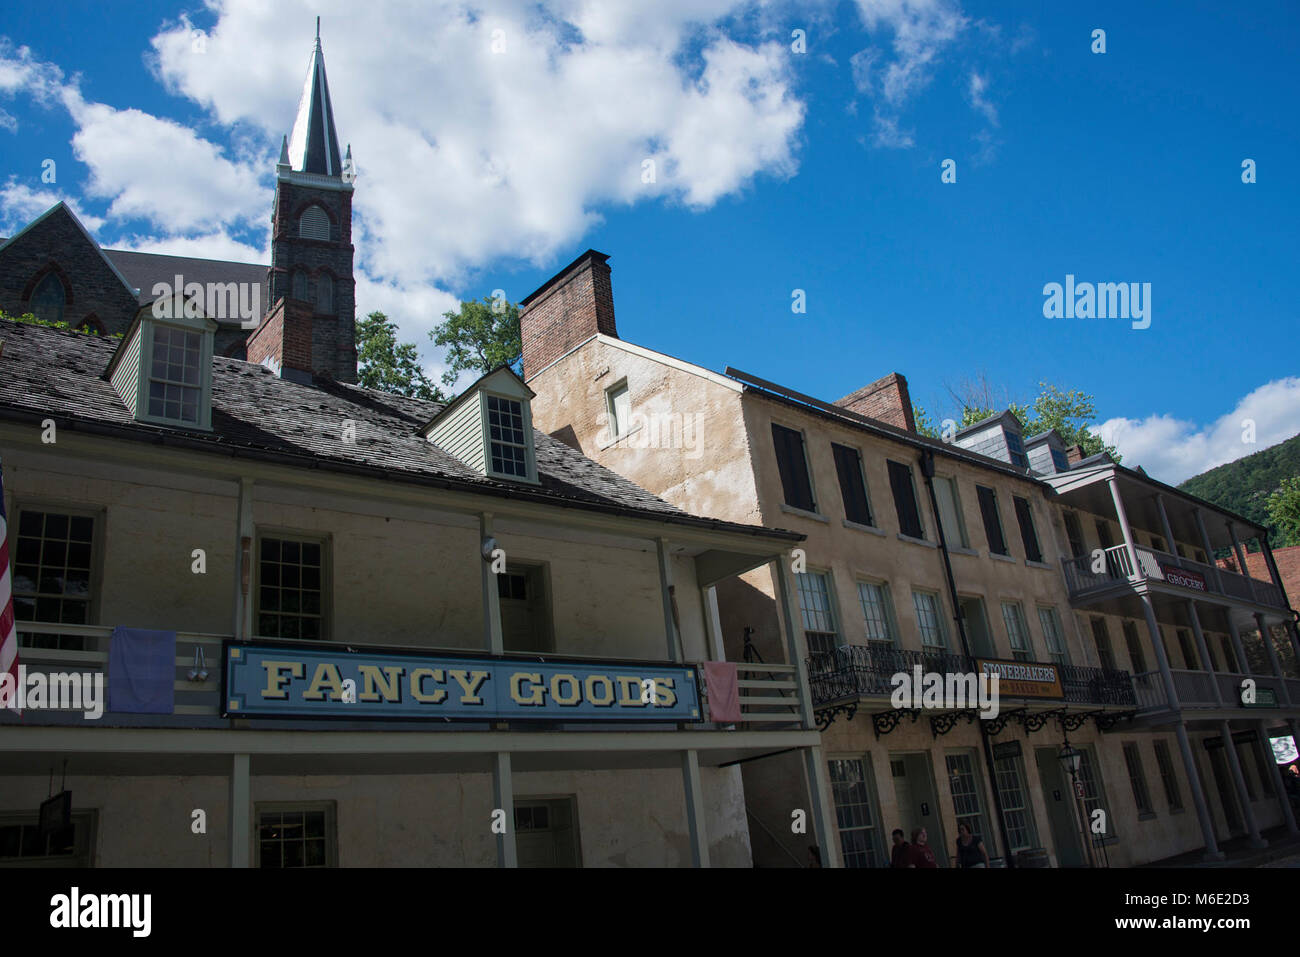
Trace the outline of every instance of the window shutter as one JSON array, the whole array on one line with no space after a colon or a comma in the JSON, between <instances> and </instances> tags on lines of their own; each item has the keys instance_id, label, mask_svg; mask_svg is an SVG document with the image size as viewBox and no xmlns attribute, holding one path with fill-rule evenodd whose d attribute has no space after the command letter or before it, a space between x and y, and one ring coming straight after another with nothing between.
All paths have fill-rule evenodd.
<instances>
[{"instance_id":1,"label":"window shutter","mask_svg":"<svg viewBox=\"0 0 1300 957\"><path fill-rule=\"evenodd\" d=\"M786 504L807 511L816 511L806 460L804 455L802 435L798 432L773 423L772 430L779 471Z\"/></svg>"},{"instance_id":2,"label":"window shutter","mask_svg":"<svg viewBox=\"0 0 1300 957\"><path fill-rule=\"evenodd\" d=\"M855 449L833 444L832 448L845 507L846 517L849 521L870 526L873 522L866 493L860 455Z\"/></svg>"},{"instance_id":3,"label":"window shutter","mask_svg":"<svg viewBox=\"0 0 1300 957\"><path fill-rule=\"evenodd\" d=\"M990 551L995 554L1006 555L1007 549L997 511L995 490L982 486L977 486L977 494Z\"/></svg>"},{"instance_id":4,"label":"window shutter","mask_svg":"<svg viewBox=\"0 0 1300 957\"><path fill-rule=\"evenodd\" d=\"M1014 504L1027 560L1041 563L1042 557L1028 501L1020 497L1013 497Z\"/></svg>"},{"instance_id":5,"label":"window shutter","mask_svg":"<svg viewBox=\"0 0 1300 957\"><path fill-rule=\"evenodd\" d=\"M923 532L920 521L910 467L901 463L889 461L888 466L892 491L898 516L901 534L915 538L923 538Z\"/></svg>"}]
</instances>

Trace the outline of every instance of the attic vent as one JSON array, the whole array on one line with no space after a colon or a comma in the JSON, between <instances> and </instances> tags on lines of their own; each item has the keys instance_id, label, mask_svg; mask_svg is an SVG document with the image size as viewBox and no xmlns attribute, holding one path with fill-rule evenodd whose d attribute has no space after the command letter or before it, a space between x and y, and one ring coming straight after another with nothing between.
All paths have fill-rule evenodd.
<instances>
[{"instance_id":1,"label":"attic vent","mask_svg":"<svg viewBox=\"0 0 1300 957\"><path fill-rule=\"evenodd\" d=\"M330 237L330 220L325 211L319 206L313 205L304 212L300 221L300 237L311 239L328 241Z\"/></svg>"}]
</instances>

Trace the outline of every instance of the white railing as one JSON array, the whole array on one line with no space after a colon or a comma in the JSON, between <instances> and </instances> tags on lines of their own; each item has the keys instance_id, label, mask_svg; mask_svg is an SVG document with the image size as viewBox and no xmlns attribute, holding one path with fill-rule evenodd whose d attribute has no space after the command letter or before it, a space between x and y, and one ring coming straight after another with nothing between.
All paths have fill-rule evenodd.
<instances>
[{"instance_id":1,"label":"white railing","mask_svg":"<svg viewBox=\"0 0 1300 957\"><path fill-rule=\"evenodd\" d=\"M1133 684L1139 711L1165 710L1169 708L1163 677L1159 671L1153 671L1136 674L1133 678Z\"/></svg>"},{"instance_id":2,"label":"white railing","mask_svg":"<svg viewBox=\"0 0 1300 957\"><path fill-rule=\"evenodd\" d=\"M1276 608L1286 608L1285 596L1274 584L1144 546L1134 546L1139 568L1135 579L1127 545L1119 545L1104 550L1104 566L1100 572L1094 571L1095 562L1091 554L1062 560L1069 592L1075 597L1121 582L1136 580L1167 581L1164 565L1197 574L1206 581L1206 592Z\"/></svg>"}]
</instances>

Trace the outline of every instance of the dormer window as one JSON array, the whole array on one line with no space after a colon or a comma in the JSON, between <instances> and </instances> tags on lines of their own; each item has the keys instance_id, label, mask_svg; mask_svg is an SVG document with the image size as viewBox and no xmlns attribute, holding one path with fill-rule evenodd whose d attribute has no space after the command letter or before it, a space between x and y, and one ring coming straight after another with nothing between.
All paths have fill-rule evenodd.
<instances>
[{"instance_id":1,"label":"dormer window","mask_svg":"<svg viewBox=\"0 0 1300 957\"><path fill-rule=\"evenodd\" d=\"M329 241L330 237L330 219L324 209L317 205L314 205L305 210L300 220L300 238Z\"/></svg>"},{"instance_id":2,"label":"dormer window","mask_svg":"<svg viewBox=\"0 0 1300 957\"><path fill-rule=\"evenodd\" d=\"M173 310L170 303L162 302L142 309L110 361L106 376L137 421L209 430L211 415L211 372L214 334L218 323L198 315L194 303L183 304L178 296Z\"/></svg>"},{"instance_id":3,"label":"dormer window","mask_svg":"<svg viewBox=\"0 0 1300 957\"><path fill-rule=\"evenodd\" d=\"M1005 430L1006 442L1011 463L1021 467L1028 468L1029 462L1025 452L1022 438L1020 434L1011 430Z\"/></svg>"},{"instance_id":4,"label":"dormer window","mask_svg":"<svg viewBox=\"0 0 1300 957\"><path fill-rule=\"evenodd\" d=\"M535 395L509 367L502 367L485 376L444 407L426 426L424 432L429 441L467 466L487 477L537 484L537 471L529 400Z\"/></svg>"}]
</instances>

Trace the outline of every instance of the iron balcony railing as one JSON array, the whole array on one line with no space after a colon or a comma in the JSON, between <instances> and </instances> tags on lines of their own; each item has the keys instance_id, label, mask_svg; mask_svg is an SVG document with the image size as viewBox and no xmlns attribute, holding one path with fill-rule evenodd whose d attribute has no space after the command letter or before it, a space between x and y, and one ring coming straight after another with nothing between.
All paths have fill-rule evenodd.
<instances>
[{"instance_id":1,"label":"iron balcony railing","mask_svg":"<svg viewBox=\"0 0 1300 957\"><path fill-rule=\"evenodd\" d=\"M1062 560L1065 577L1072 598L1082 598L1118 584L1131 584L1146 580L1173 584L1170 572L1188 572L1204 580L1206 592L1276 608L1286 608L1283 592L1273 584L1143 546L1135 547L1139 565L1135 572L1126 544L1105 549L1100 561L1094 561L1092 554Z\"/></svg>"},{"instance_id":2,"label":"iron balcony railing","mask_svg":"<svg viewBox=\"0 0 1300 957\"><path fill-rule=\"evenodd\" d=\"M834 651L812 654L808 660L809 679L814 706L851 698L889 698L894 690L893 677L900 673L911 674L918 664L923 672L950 673L973 673L977 671L975 658L943 652L902 650L882 644L878 646L843 646ZM1131 677L1124 671L1058 664L1065 701L1079 704L1131 706L1136 703Z\"/></svg>"}]
</instances>

